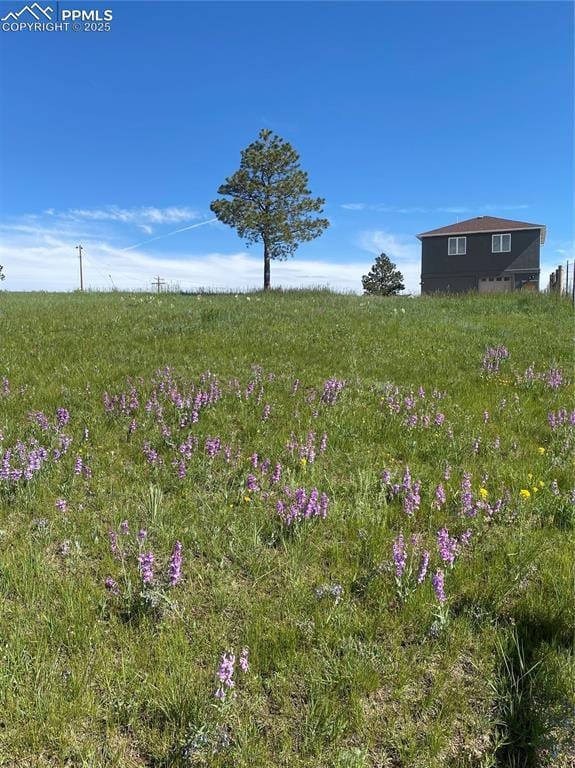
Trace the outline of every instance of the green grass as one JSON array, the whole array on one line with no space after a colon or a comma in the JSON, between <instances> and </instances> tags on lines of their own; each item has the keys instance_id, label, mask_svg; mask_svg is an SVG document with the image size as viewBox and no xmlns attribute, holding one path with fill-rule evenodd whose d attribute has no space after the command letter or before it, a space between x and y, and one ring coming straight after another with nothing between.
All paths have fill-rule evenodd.
<instances>
[{"instance_id":1,"label":"green grass","mask_svg":"<svg viewBox=\"0 0 575 768\"><path fill-rule=\"evenodd\" d=\"M545 295L374 300L319 291L219 296L2 294L0 300L2 351L0 374L10 381L10 392L0 396L2 451L35 438L52 452L60 440L53 426L57 407L69 409L70 421L60 429L73 440L60 461L48 460L29 482L0 480L0 766L268 766L358 768L566 767L575 765L574 708L573 427L549 428L547 412L573 408L572 308ZM170 366L170 386L187 396L208 369L218 380L222 397L199 413L199 422L179 427L182 413L160 392L158 371ZM285 526L275 510L278 495L284 486L316 488L330 497L328 515ZM235 672L237 696L220 703L214 696L221 653L249 646L250 670ZM401 484L406 466L421 485L419 509L410 517L380 478L385 468ZM414 391L417 410L431 415L430 427L406 427L406 412L391 413L386 401L396 386L402 399ZM143 589L136 564L136 532L143 527L156 560L154 583ZM435 537L442 526L453 536L473 531L451 568L441 563ZM488 504L503 503L491 516L487 507L468 517L461 513L461 480L469 472L474 502L484 486ZM138 391L139 407L133 414L106 413L102 397L131 391ZM392 546L401 531L408 543L410 576L396 583ZM485 348L504 344L511 354L495 375L481 373ZM284 467L279 491L249 461L254 452ZM182 582L166 587L165 573L175 539L183 543ZM292 432L300 445L315 431L317 460L305 462L286 448ZM172 463L189 434L199 440L182 480ZM537 375L559 367L564 381L557 390L523 376L532 363ZM332 406L321 400L325 380L334 377L347 383ZM231 447L231 459L209 458L203 446L209 436ZM441 612L430 576L443 567L447 600ZM143 407L155 388L170 435L163 434L157 415ZM428 576L415 586L421 550L432 552ZM110 552L110 528L130 552L120 561ZM90 479L73 474L78 455L93 470ZM146 440L164 462L150 465L142 449ZM44 412L52 425L45 432L28 414ZM439 510L433 502L440 481L448 499ZM249 473L257 475L260 491L245 490ZM118 582L118 597L103 586L107 576ZM439 410L446 416L442 426L432 423ZM66 499L66 512L56 509L57 499ZM117 531L127 519L130 535ZM325 431L328 449L318 450Z\"/></svg>"}]
</instances>

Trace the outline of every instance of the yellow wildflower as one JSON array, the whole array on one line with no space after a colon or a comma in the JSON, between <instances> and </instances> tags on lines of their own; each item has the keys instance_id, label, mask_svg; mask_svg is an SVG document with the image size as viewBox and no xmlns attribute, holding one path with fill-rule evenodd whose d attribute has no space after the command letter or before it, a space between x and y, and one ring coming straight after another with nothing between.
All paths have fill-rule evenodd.
<instances>
[{"instance_id":1,"label":"yellow wildflower","mask_svg":"<svg viewBox=\"0 0 575 768\"><path fill-rule=\"evenodd\" d=\"M537 486L533 486L532 491L533 489L533 493L538 493L539 489Z\"/></svg>"},{"instance_id":2,"label":"yellow wildflower","mask_svg":"<svg viewBox=\"0 0 575 768\"><path fill-rule=\"evenodd\" d=\"M247 503L251 502L251 496L250 498L247 494L245 497L244 495L244 501Z\"/></svg>"},{"instance_id":3,"label":"yellow wildflower","mask_svg":"<svg viewBox=\"0 0 575 768\"><path fill-rule=\"evenodd\" d=\"M529 499L531 496L531 494L529 490L527 489L521 489L519 495L524 499Z\"/></svg>"},{"instance_id":4,"label":"yellow wildflower","mask_svg":"<svg viewBox=\"0 0 575 768\"><path fill-rule=\"evenodd\" d=\"M306 466L307 462L307 458L306 457L302 457L300 461L300 463L302 466Z\"/></svg>"},{"instance_id":5,"label":"yellow wildflower","mask_svg":"<svg viewBox=\"0 0 575 768\"><path fill-rule=\"evenodd\" d=\"M545 485L544 481L540 480L539 483L539 487L544 489Z\"/></svg>"},{"instance_id":6,"label":"yellow wildflower","mask_svg":"<svg viewBox=\"0 0 575 768\"><path fill-rule=\"evenodd\" d=\"M538 449L539 454L541 455L545 454L546 450L545 447L541 446L539 446Z\"/></svg>"},{"instance_id":7,"label":"yellow wildflower","mask_svg":"<svg viewBox=\"0 0 575 768\"><path fill-rule=\"evenodd\" d=\"M486 488L482 487L479 490L479 495L482 500L486 500L488 496L488 492Z\"/></svg>"}]
</instances>

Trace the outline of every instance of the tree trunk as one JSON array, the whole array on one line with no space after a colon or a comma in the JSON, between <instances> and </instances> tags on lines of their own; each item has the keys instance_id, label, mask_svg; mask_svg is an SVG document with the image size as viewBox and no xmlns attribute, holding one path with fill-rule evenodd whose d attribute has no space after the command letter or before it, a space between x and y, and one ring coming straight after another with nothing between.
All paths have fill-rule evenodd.
<instances>
[{"instance_id":1,"label":"tree trunk","mask_svg":"<svg viewBox=\"0 0 575 768\"><path fill-rule=\"evenodd\" d=\"M264 290L270 290L270 256L267 242L264 239Z\"/></svg>"}]
</instances>

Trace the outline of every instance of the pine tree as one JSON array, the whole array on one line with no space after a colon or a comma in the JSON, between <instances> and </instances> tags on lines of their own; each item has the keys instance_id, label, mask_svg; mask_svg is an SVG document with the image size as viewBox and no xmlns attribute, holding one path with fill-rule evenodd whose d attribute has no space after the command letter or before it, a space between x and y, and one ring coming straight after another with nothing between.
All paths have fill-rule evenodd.
<instances>
[{"instance_id":1,"label":"pine tree","mask_svg":"<svg viewBox=\"0 0 575 768\"><path fill-rule=\"evenodd\" d=\"M308 175L300 167L298 154L291 145L269 130L260 131L258 139L241 152L240 168L219 187L218 194L225 197L213 201L210 207L219 220L235 228L240 236L250 243L263 242L264 270L264 290L270 287L270 259L284 260L293 254L301 242L309 241L320 236L329 225L328 219L313 217L314 213L322 214L325 201L321 198L313 198L308 187Z\"/></svg>"},{"instance_id":2,"label":"pine tree","mask_svg":"<svg viewBox=\"0 0 575 768\"><path fill-rule=\"evenodd\" d=\"M373 266L368 274L362 277L362 283L365 295L377 295L384 296L395 295L404 289L403 276L386 254L382 253L377 257Z\"/></svg>"}]
</instances>

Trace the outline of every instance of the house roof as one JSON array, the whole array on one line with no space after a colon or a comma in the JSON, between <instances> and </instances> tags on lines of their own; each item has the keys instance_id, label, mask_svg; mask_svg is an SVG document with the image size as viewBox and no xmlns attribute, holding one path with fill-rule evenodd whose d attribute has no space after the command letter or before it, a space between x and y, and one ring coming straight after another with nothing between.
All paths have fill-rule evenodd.
<instances>
[{"instance_id":1,"label":"house roof","mask_svg":"<svg viewBox=\"0 0 575 768\"><path fill-rule=\"evenodd\" d=\"M537 229L541 231L541 244L545 243L546 227L543 225L511 220L489 216L481 216L466 220L450 225L418 234L418 238L448 235L462 235L486 232L507 232L513 230Z\"/></svg>"}]
</instances>

